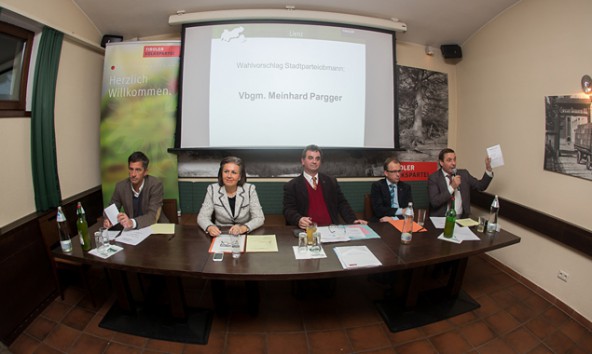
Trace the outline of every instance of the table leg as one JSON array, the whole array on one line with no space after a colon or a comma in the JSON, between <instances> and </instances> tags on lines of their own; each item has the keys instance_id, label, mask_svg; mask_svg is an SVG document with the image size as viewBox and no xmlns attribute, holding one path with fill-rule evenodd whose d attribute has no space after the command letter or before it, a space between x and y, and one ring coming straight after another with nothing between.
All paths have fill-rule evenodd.
<instances>
[{"instance_id":1,"label":"table leg","mask_svg":"<svg viewBox=\"0 0 592 354\"><path fill-rule=\"evenodd\" d=\"M169 296L170 304L170 308L171 314L174 318L181 319L187 318L181 283L181 279L179 277L167 276L166 279L167 292Z\"/></svg>"},{"instance_id":2,"label":"table leg","mask_svg":"<svg viewBox=\"0 0 592 354\"><path fill-rule=\"evenodd\" d=\"M132 296L127 278L127 273L124 271L113 269L109 269L110 278L113 284L113 288L116 294L118 304L121 309L125 311L131 312L135 311L134 301Z\"/></svg>"}]
</instances>

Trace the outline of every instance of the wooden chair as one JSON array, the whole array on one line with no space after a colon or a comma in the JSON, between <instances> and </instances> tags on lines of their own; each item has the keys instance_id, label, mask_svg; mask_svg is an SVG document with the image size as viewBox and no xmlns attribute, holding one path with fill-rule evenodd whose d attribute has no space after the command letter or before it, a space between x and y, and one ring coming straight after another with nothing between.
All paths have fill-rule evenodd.
<instances>
[{"instance_id":1,"label":"wooden chair","mask_svg":"<svg viewBox=\"0 0 592 354\"><path fill-rule=\"evenodd\" d=\"M364 194L364 205L363 216L365 220L370 221L374 219L374 215L371 202L371 198L369 193L365 193L367 194Z\"/></svg>"},{"instance_id":2,"label":"wooden chair","mask_svg":"<svg viewBox=\"0 0 592 354\"><path fill-rule=\"evenodd\" d=\"M177 201L176 199L163 199L162 212L166 216L170 223L178 224L179 222L178 216Z\"/></svg>"},{"instance_id":3,"label":"wooden chair","mask_svg":"<svg viewBox=\"0 0 592 354\"><path fill-rule=\"evenodd\" d=\"M78 273L81 278L84 287L88 293L92 303L93 307L97 308L97 304L88 280L90 265L71 260L59 259L54 258L51 251L56 247L60 247L59 231L57 224L57 212L55 210L38 219L42 237L47 251L48 256L52 265L52 270L62 301L64 298L64 289L60 281L58 274L58 270L66 270Z\"/></svg>"}]
</instances>

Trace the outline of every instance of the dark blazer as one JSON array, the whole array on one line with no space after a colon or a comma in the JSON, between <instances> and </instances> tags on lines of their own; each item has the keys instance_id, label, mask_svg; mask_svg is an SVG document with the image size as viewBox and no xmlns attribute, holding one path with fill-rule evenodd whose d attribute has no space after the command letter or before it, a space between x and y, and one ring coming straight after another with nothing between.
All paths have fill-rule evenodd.
<instances>
[{"instance_id":1,"label":"dark blazer","mask_svg":"<svg viewBox=\"0 0 592 354\"><path fill-rule=\"evenodd\" d=\"M385 216L394 216L398 208L391 208L391 197L389 187L385 178L371 184L371 200L373 212L377 220ZM401 181L397 183L397 199L399 204L399 208L404 208L408 206L408 203L413 201L412 198L411 186Z\"/></svg>"},{"instance_id":2,"label":"dark blazer","mask_svg":"<svg viewBox=\"0 0 592 354\"><path fill-rule=\"evenodd\" d=\"M298 226L299 219L308 215L308 210L309 206L308 193L306 185L308 183L302 174L294 178L284 185L283 211L286 222L290 225ZM332 177L319 173L318 176L320 184L322 188L324 198L332 223L337 224L342 224L341 217L346 224L353 224L357 218L354 212L344 196L336 179Z\"/></svg>"},{"instance_id":3,"label":"dark blazer","mask_svg":"<svg viewBox=\"0 0 592 354\"><path fill-rule=\"evenodd\" d=\"M428 192L430 207L430 216L445 216L446 211L452 195L448 192L448 182L441 169L439 169L428 177ZM463 214L459 217L464 218L470 216L470 193L471 189L481 191L486 190L492 179L485 172L481 180L476 179L466 169L459 169L456 174L461 176L461 181L460 190L463 209Z\"/></svg>"},{"instance_id":4,"label":"dark blazer","mask_svg":"<svg viewBox=\"0 0 592 354\"><path fill-rule=\"evenodd\" d=\"M140 195L141 199L141 208L143 212L142 216L135 218L137 228L143 228L151 225L157 222L162 223L168 223L168 220L162 212L163 196L163 186L161 181L155 177L148 175L144 177L144 185ZM116 203L118 211L123 204L124 211L129 218L133 218L133 195L131 182L129 178L118 183L117 184L111 199L110 204Z\"/></svg>"}]
</instances>

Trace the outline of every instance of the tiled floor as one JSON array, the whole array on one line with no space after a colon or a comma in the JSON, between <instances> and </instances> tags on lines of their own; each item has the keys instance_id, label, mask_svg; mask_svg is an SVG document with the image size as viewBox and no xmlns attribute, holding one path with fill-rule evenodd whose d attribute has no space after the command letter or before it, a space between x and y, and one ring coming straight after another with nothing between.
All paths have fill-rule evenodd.
<instances>
[{"instance_id":1,"label":"tiled floor","mask_svg":"<svg viewBox=\"0 0 592 354\"><path fill-rule=\"evenodd\" d=\"M382 296L384 290L364 277L338 279L337 294L332 298L319 297L312 300L298 300L291 296L289 282L261 283L261 312L256 318L243 311L244 287L241 283L230 284L231 310L229 316L215 316L207 346L154 340L120 333L100 328L98 324L113 302L113 296L102 296L108 298L98 310L93 309L84 292L75 286L69 286L64 302L58 298L41 314L9 348L14 353L242 353L290 354L295 353L510 353L592 353L592 333L556 307L481 257L470 258L463 288L481 304L480 309L443 321L398 333L391 333L385 325L372 302ZM211 306L209 283L197 280L185 283L187 300L191 300L190 305Z\"/></svg>"}]
</instances>

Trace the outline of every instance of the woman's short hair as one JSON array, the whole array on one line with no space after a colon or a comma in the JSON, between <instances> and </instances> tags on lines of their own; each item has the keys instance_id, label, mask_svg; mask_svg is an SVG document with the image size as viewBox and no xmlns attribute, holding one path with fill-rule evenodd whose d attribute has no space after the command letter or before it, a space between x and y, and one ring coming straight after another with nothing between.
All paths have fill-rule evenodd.
<instances>
[{"instance_id":1,"label":"woman's short hair","mask_svg":"<svg viewBox=\"0 0 592 354\"><path fill-rule=\"evenodd\" d=\"M242 186L247 181L246 170L245 166L242 159L238 157L234 156L228 156L223 158L220 164L218 175L218 183L221 187L223 184L223 177L222 177L224 165L228 163L233 163L240 167L240 178L237 185Z\"/></svg>"}]
</instances>

